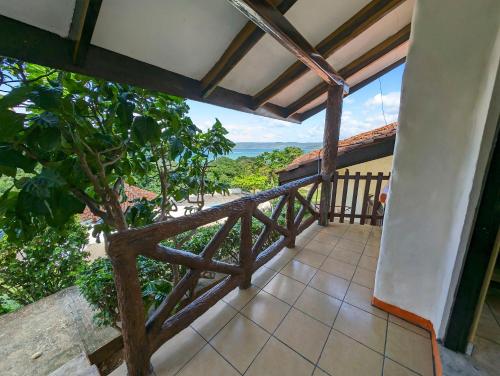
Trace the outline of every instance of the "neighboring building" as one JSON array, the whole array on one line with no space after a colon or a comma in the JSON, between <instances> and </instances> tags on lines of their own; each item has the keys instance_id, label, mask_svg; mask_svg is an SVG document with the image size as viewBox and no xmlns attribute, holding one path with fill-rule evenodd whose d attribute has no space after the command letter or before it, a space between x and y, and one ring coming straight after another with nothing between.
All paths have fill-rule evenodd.
<instances>
[{"instance_id":1,"label":"neighboring building","mask_svg":"<svg viewBox=\"0 0 500 376\"><path fill-rule=\"evenodd\" d=\"M395 122L339 141L337 165L337 171L341 172L348 167L350 172L380 172L389 173L391 170L393 153L398 123ZM303 155L297 158L284 169L278 172L280 185L281 184L303 177L317 174L320 170L323 149L318 149Z\"/></svg>"},{"instance_id":2,"label":"neighboring building","mask_svg":"<svg viewBox=\"0 0 500 376\"><path fill-rule=\"evenodd\" d=\"M339 141L337 167L337 172L342 176L347 170L350 176L358 172L362 176L370 173L375 177L378 173L382 173L386 176L390 174L392 167L394 145L398 123L395 122ZM314 175L320 172L323 149L318 149L298 157L284 169L278 172L280 185L303 177ZM346 192L346 204L345 213L350 215L353 204L354 185L351 180ZM364 195L360 193L365 191L366 180L360 180L356 194L356 206L359 212L363 205ZM342 196L344 192L344 182L341 178L337 185L335 205L337 211L341 211ZM368 204L370 213L378 187L374 183L369 186L368 193L370 198ZM387 186L388 182L384 180L382 188ZM381 215L384 207L380 207Z\"/></svg>"}]
</instances>

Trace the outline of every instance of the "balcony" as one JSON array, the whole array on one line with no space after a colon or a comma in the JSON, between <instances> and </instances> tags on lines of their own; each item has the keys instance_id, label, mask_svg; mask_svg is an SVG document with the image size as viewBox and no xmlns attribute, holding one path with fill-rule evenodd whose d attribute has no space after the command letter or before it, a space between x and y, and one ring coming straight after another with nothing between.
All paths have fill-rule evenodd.
<instances>
[{"instance_id":1,"label":"balcony","mask_svg":"<svg viewBox=\"0 0 500 376\"><path fill-rule=\"evenodd\" d=\"M209 374L217 375L370 375L401 375L434 375L432 347L429 332L372 306L373 286L380 244L381 227L333 222L327 228L314 224L297 236L295 248L285 248L253 274L251 286L243 291L237 287L185 329L161 346L150 358L156 376ZM123 363L112 375L126 375L126 368Z\"/></svg>"}]
</instances>

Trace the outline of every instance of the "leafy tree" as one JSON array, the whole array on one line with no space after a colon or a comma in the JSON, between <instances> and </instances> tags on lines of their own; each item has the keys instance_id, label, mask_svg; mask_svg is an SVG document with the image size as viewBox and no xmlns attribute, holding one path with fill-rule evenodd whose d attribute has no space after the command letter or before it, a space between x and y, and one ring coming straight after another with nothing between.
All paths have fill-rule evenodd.
<instances>
[{"instance_id":1,"label":"leafy tree","mask_svg":"<svg viewBox=\"0 0 500 376\"><path fill-rule=\"evenodd\" d=\"M18 305L26 305L67 287L74 285L79 268L83 266L88 255L83 249L87 242L87 229L79 224L72 218L64 226L56 231L48 227L29 241L25 241L21 244L17 242L11 242L8 236L3 236L0 240L0 296L0 312L12 310L7 306Z\"/></svg>"},{"instance_id":2,"label":"leafy tree","mask_svg":"<svg viewBox=\"0 0 500 376\"><path fill-rule=\"evenodd\" d=\"M11 237L28 238L35 233L37 219L42 218L52 227L61 227L75 214L82 212L85 206L104 221L96 230L107 232L124 229L169 218L178 201L186 200L191 204L187 211L198 210L203 206L205 193L224 192L228 187L207 174L208 166L215 158L230 151L233 145L225 136L226 131L218 121L205 133L195 126L187 115L188 107L184 100L173 96L66 72L52 70L39 66L3 58L0 62L2 71L0 87L10 87L0 101L0 173L11 177L13 182L0 199L5 217L17 219L0 224ZM124 182L134 184L136 180L155 173L160 185L159 199L152 202L138 202L139 208L131 214L124 212L121 205L127 198L124 193ZM20 170L30 174L19 177Z\"/></svg>"},{"instance_id":3,"label":"leafy tree","mask_svg":"<svg viewBox=\"0 0 500 376\"><path fill-rule=\"evenodd\" d=\"M249 175L236 177L233 181L234 185L243 189L243 190L250 191L254 193L258 190L263 190L268 188L268 178L264 175L253 174Z\"/></svg>"},{"instance_id":4,"label":"leafy tree","mask_svg":"<svg viewBox=\"0 0 500 376\"><path fill-rule=\"evenodd\" d=\"M303 154L303 150L297 147L288 146L281 150L277 149L267 152L262 153L256 157L255 163L258 170L261 174L268 176L270 186L277 186L277 176L276 172L281 169L284 168L294 160L294 159Z\"/></svg>"}]
</instances>

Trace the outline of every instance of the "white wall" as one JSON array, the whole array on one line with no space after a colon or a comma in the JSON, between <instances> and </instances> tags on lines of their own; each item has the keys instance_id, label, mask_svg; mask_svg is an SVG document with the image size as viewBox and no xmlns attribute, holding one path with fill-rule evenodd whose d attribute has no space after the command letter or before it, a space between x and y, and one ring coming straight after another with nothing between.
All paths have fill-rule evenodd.
<instances>
[{"instance_id":1,"label":"white wall","mask_svg":"<svg viewBox=\"0 0 500 376\"><path fill-rule=\"evenodd\" d=\"M491 149L496 122L500 97L492 97L500 58L500 0L419 0L414 15L411 45L404 77L398 132L395 149L390 198L386 213L374 295L379 299L431 320L439 337L443 334L476 208L487 159Z\"/></svg>"}]
</instances>

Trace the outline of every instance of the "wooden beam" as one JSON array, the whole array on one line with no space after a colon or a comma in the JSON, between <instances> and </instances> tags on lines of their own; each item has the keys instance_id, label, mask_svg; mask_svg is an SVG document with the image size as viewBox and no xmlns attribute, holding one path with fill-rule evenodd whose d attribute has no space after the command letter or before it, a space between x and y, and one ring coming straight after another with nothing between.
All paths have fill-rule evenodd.
<instances>
[{"instance_id":1,"label":"wooden beam","mask_svg":"<svg viewBox=\"0 0 500 376\"><path fill-rule=\"evenodd\" d=\"M330 65L284 16L273 6L265 0L227 0L258 26L274 38L314 72L327 84L342 86L345 92L348 92L348 87L342 78Z\"/></svg>"},{"instance_id":2,"label":"wooden beam","mask_svg":"<svg viewBox=\"0 0 500 376\"><path fill-rule=\"evenodd\" d=\"M343 77L349 77L353 75L388 53L400 45L409 40L411 28L410 23L408 25L373 48L341 69L338 73ZM306 105L310 103L322 95L328 90L328 85L323 82L314 87L301 97L292 103L287 107L289 115L293 115Z\"/></svg>"},{"instance_id":3,"label":"wooden beam","mask_svg":"<svg viewBox=\"0 0 500 376\"><path fill-rule=\"evenodd\" d=\"M407 57L403 57L394 63L390 65L373 75L358 83L350 87L349 96L362 88L399 66L405 63ZM326 108L326 101L300 114L299 118L301 122L318 113Z\"/></svg>"},{"instance_id":4,"label":"wooden beam","mask_svg":"<svg viewBox=\"0 0 500 376\"><path fill-rule=\"evenodd\" d=\"M286 111L284 107L269 104L254 110L252 97L244 94L218 87L209 98L202 98L200 82L196 80L108 50L92 45L88 47L87 57L84 64L80 66L73 63L74 41L12 19L0 15L0 35L5 36L0 39L0 55L20 59L25 61L50 67L87 75L111 81L129 84L194 100L245 112L298 123L298 117L286 118Z\"/></svg>"},{"instance_id":5,"label":"wooden beam","mask_svg":"<svg viewBox=\"0 0 500 376\"><path fill-rule=\"evenodd\" d=\"M332 185L332 178L333 174L336 170L336 162L338 150L338 145L341 121L343 98L343 91L341 87L336 85L331 85L328 89L327 112L326 110L323 144L323 154L321 166L322 189L321 190L319 224L323 226L327 226L329 221L329 214Z\"/></svg>"},{"instance_id":6,"label":"wooden beam","mask_svg":"<svg viewBox=\"0 0 500 376\"><path fill-rule=\"evenodd\" d=\"M337 50L351 41L403 2L405 0L373 0L337 29L321 41L315 48L325 59L332 55ZM254 101L256 106L260 106L279 93L285 88L308 72L308 67L298 62L296 62L290 66L277 78L270 84L254 96Z\"/></svg>"},{"instance_id":7,"label":"wooden beam","mask_svg":"<svg viewBox=\"0 0 500 376\"><path fill-rule=\"evenodd\" d=\"M256 26L253 22L249 21L236 36L214 66L210 70L201 80L202 92L203 97L210 95L217 86L236 65L265 34L263 30ZM283 14L287 12L297 0L283 0L278 2L277 9Z\"/></svg>"},{"instance_id":8,"label":"wooden beam","mask_svg":"<svg viewBox=\"0 0 500 376\"><path fill-rule=\"evenodd\" d=\"M82 65L85 61L89 46L90 46L92 37L98 17L100 9L102 4L102 0L79 0L76 5L80 4L80 8L75 6L75 15L78 14L78 27L79 29L77 33L73 54L73 63L77 65ZM74 16L73 22L76 21Z\"/></svg>"}]
</instances>

